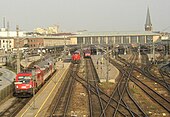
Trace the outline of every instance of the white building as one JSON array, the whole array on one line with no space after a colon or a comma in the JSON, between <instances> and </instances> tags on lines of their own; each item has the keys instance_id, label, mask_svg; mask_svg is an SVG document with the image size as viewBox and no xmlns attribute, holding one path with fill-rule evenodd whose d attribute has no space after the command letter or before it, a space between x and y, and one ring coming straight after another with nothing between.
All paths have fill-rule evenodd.
<instances>
[{"instance_id":1,"label":"white building","mask_svg":"<svg viewBox=\"0 0 170 117\"><path fill-rule=\"evenodd\" d=\"M2 28L1 27L0 36L0 49L6 50L5 51L9 49L13 49L14 47L14 40L17 36L17 32L15 31L7 31L6 29ZM19 37L25 37L25 33L22 31L21 30L18 34Z\"/></svg>"},{"instance_id":2,"label":"white building","mask_svg":"<svg viewBox=\"0 0 170 117\"><path fill-rule=\"evenodd\" d=\"M33 30L37 33L44 34L55 34L59 33L58 29L59 31L59 26L50 26L52 27L42 28L37 28Z\"/></svg>"},{"instance_id":3,"label":"white building","mask_svg":"<svg viewBox=\"0 0 170 117\"><path fill-rule=\"evenodd\" d=\"M17 32L15 31L7 31L6 29L2 28L1 27L0 36L1 37L16 37L17 36ZM21 37L25 36L24 32L23 31L19 31L19 37Z\"/></svg>"}]
</instances>

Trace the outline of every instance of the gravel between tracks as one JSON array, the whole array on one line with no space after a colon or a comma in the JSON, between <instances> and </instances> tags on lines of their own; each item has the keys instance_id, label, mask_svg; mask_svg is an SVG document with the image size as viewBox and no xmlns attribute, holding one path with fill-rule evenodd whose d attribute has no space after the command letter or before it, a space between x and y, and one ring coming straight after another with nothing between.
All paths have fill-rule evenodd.
<instances>
[{"instance_id":1,"label":"gravel between tracks","mask_svg":"<svg viewBox=\"0 0 170 117\"><path fill-rule=\"evenodd\" d=\"M88 95L86 90L83 86L83 85L78 82L75 82L75 87L74 87L72 96L70 104L71 105L68 112L70 113L68 114L72 116L83 117L88 117L89 113L89 107L88 103L89 105L88 99ZM80 72L79 76L83 77L83 76Z\"/></svg>"}]
</instances>

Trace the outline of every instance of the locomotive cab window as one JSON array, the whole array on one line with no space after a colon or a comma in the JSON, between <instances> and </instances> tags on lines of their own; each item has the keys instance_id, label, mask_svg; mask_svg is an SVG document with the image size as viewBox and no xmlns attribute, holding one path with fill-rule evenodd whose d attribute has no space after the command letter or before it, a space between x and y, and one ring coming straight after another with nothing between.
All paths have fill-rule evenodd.
<instances>
[{"instance_id":1,"label":"locomotive cab window","mask_svg":"<svg viewBox=\"0 0 170 117\"><path fill-rule=\"evenodd\" d=\"M19 82L28 83L30 82L31 78L30 76L19 76L18 79Z\"/></svg>"}]
</instances>

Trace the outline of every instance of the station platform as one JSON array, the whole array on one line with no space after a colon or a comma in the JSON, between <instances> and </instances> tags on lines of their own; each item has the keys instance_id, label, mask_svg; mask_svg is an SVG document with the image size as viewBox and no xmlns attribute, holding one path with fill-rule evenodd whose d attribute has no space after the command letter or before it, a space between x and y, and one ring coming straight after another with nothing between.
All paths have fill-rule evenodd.
<instances>
[{"instance_id":1,"label":"station platform","mask_svg":"<svg viewBox=\"0 0 170 117\"><path fill-rule=\"evenodd\" d=\"M95 67L100 80L100 82L106 82L107 75L108 73L108 81L111 82L115 83L115 81L119 74L119 70L114 66L110 63L108 61L108 65L106 59L101 56L103 55L92 55L91 57Z\"/></svg>"},{"instance_id":2,"label":"station platform","mask_svg":"<svg viewBox=\"0 0 170 117\"><path fill-rule=\"evenodd\" d=\"M57 63L56 61L57 72L49 79L50 81L43 86L38 92L37 94L33 96L33 97L23 108L16 116L17 117L44 117L47 111L49 106L50 106L53 99L56 93L61 85L63 81L65 76L66 76L68 69L69 71L70 63L63 63L62 61L58 61Z\"/></svg>"}]
</instances>

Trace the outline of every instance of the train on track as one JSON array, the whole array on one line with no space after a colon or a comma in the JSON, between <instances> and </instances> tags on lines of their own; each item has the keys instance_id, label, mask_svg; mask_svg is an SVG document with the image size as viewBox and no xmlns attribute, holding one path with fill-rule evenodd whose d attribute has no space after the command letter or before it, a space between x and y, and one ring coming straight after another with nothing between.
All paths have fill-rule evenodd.
<instances>
[{"instance_id":1,"label":"train on track","mask_svg":"<svg viewBox=\"0 0 170 117\"><path fill-rule=\"evenodd\" d=\"M72 54L71 61L73 64L79 64L81 59L81 55L79 50L76 51Z\"/></svg>"},{"instance_id":2,"label":"train on track","mask_svg":"<svg viewBox=\"0 0 170 117\"><path fill-rule=\"evenodd\" d=\"M16 75L14 82L14 90L13 95L16 97L29 97L34 95L44 84L52 75L56 70L55 67L55 63L51 61L50 62L48 61L43 61L43 68L41 65L41 67L37 65L34 65L33 68L30 69L30 68L24 70Z\"/></svg>"},{"instance_id":3,"label":"train on track","mask_svg":"<svg viewBox=\"0 0 170 117\"><path fill-rule=\"evenodd\" d=\"M91 49L90 48L86 48L83 50L83 54L84 58L90 58L91 56Z\"/></svg>"}]
</instances>

